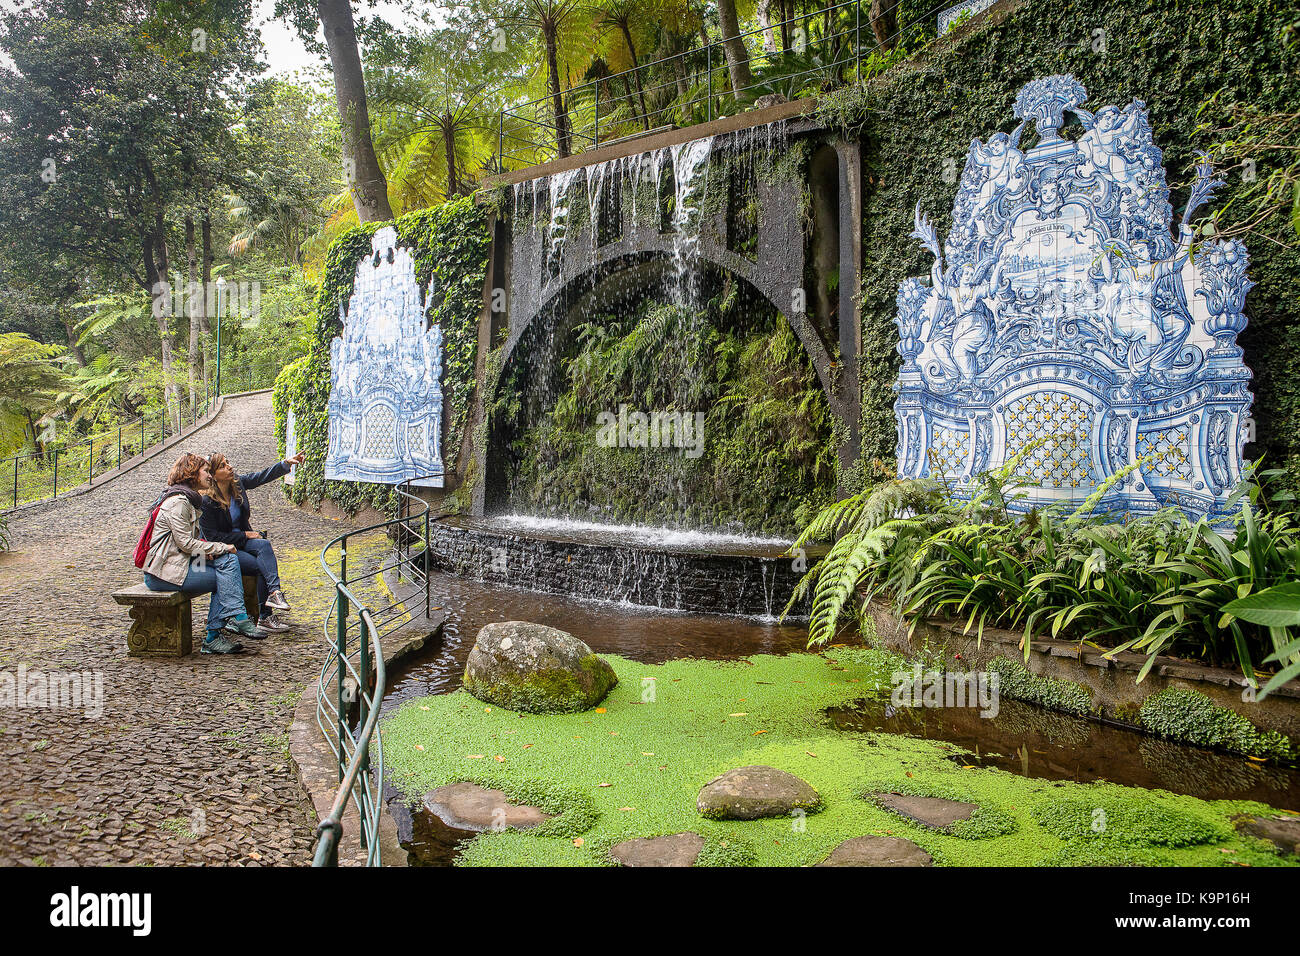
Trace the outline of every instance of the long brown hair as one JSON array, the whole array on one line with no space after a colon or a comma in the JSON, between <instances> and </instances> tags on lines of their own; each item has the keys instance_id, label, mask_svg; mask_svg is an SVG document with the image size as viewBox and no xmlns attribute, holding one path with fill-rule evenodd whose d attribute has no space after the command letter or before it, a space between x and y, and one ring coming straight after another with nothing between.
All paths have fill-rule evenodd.
<instances>
[{"instance_id":1,"label":"long brown hair","mask_svg":"<svg viewBox=\"0 0 1300 956\"><path fill-rule=\"evenodd\" d=\"M212 480L207 495L228 511L232 499L242 494L237 475L231 478L229 489L222 488L215 475L219 468L229 464L228 459L220 453L213 453L208 460Z\"/></svg>"},{"instance_id":2,"label":"long brown hair","mask_svg":"<svg viewBox=\"0 0 1300 956\"><path fill-rule=\"evenodd\" d=\"M201 470L208 462L200 456L194 454L186 453L180 456L169 471L167 482L169 486L178 485L185 485L199 490L195 484Z\"/></svg>"}]
</instances>

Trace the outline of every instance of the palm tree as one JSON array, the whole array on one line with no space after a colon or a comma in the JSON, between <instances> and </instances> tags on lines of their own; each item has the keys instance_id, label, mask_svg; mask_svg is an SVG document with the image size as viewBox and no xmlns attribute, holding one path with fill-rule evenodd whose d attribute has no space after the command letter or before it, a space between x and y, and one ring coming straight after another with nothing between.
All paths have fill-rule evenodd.
<instances>
[{"instance_id":1,"label":"palm tree","mask_svg":"<svg viewBox=\"0 0 1300 956\"><path fill-rule=\"evenodd\" d=\"M60 347L40 343L21 332L0 333L0 453L7 453L22 444L28 435L39 449L40 437L38 425L43 417L55 408L57 396L66 384L66 377L59 363Z\"/></svg>"},{"instance_id":2,"label":"palm tree","mask_svg":"<svg viewBox=\"0 0 1300 956\"><path fill-rule=\"evenodd\" d=\"M640 102L643 126L647 131L650 127L649 115L636 46L633 38L631 25L634 14L649 14L653 12L643 0L596 0L590 8L596 25L608 29L617 29L621 34L627 47L631 62L632 72L638 97Z\"/></svg>"},{"instance_id":3,"label":"palm tree","mask_svg":"<svg viewBox=\"0 0 1300 956\"><path fill-rule=\"evenodd\" d=\"M521 0L520 5L504 17L507 22L536 29L540 32L543 41L547 74L548 90L552 103L558 155L562 158L571 155L572 136L567 109L563 100L559 69L559 49L558 38L560 30L580 8L581 0Z\"/></svg>"},{"instance_id":4,"label":"palm tree","mask_svg":"<svg viewBox=\"0 0 1300 956\"><path fill-rule=\"evenodd\" d=\"M463 188L463 169L483 163L490 155L487 134L494 124L489 102L498 95L492 77L485 78L480 58L466 56L462 38L448 30L425 38L418 44L415 69L393 67L369 76L373 92L377 146L395 183L421 205L456 196ZM433 182L440 172L443 180L441 188Z\"/></svg>"}]
</instances>

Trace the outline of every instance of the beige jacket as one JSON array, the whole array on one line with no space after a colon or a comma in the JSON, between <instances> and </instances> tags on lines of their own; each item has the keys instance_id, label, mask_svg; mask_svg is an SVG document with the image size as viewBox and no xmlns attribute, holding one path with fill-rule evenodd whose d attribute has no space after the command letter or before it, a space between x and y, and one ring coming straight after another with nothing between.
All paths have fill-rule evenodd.
<instances>
[{"instance_id":1,"label":"beige jacket","mask_svg":"<svg viewBox=\"0 0 1300 956\"><path fill-rule=\"evenodd\" d=\"M229 552L232 546L223 543L203 540L201 536L200 510L194 507L185 496L177 494L168 498L163 502L154 525L143 570L160 579L179 586L184 584L193 558L200 555L210 558Z\"/></svg>"}]
</instances>

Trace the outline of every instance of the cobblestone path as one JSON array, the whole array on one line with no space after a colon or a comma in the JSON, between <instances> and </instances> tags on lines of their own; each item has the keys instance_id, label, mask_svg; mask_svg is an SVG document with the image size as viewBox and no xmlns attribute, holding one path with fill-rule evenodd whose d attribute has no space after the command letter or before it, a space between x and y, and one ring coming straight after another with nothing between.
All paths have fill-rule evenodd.
<instances>
[{"instance_id":1,"label":"cobblestone path","mask_svg":"<svg viewBox=\"0 0 1300 956\"><path fill-rule=\"evenodd\" d=\"M182 451L226 453L238 471L253 471L277 460L269 393L227 400L223 413L184 442L95 491L11 516L11 553L0 555L0 671L101 672L103 684L103 716L67 709L0 707L0 864L69 865L128 864L308 864L315 819L288 755L288 729L299 694L314 678L324 654L319 621L330 594L319 571L319 550L346 525L296 508L286 501L277 482L252 492L255 525L270 529L298 629L246 644L251 652L241 656L198 655L208 598L193 601L195 654L176 660L142 660L126 657L127 610L113 602L111 592L142 580L132 561L133 548L170 465Z\"/></svg>"}]
</instances>

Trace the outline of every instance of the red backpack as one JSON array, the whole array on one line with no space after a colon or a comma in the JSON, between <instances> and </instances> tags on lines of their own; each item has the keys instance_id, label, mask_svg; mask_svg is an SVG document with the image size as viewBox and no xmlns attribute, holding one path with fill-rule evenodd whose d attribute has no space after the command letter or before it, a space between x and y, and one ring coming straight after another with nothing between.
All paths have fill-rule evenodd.
<instances>
[{"instance_id":1,"label":"red backpack","mask_svg":"<svg viewBox=\"0 0 1300 956\"><path fill-rule=\"evenodd\" d=\"M165 494L157 506L153 509L149 519L141 534L134 552L134 564L138 569L142 569L146 561L156 520L162 505L167 499L181 492L173 492L169 494Z\"/></svg>"}]
</instances>

